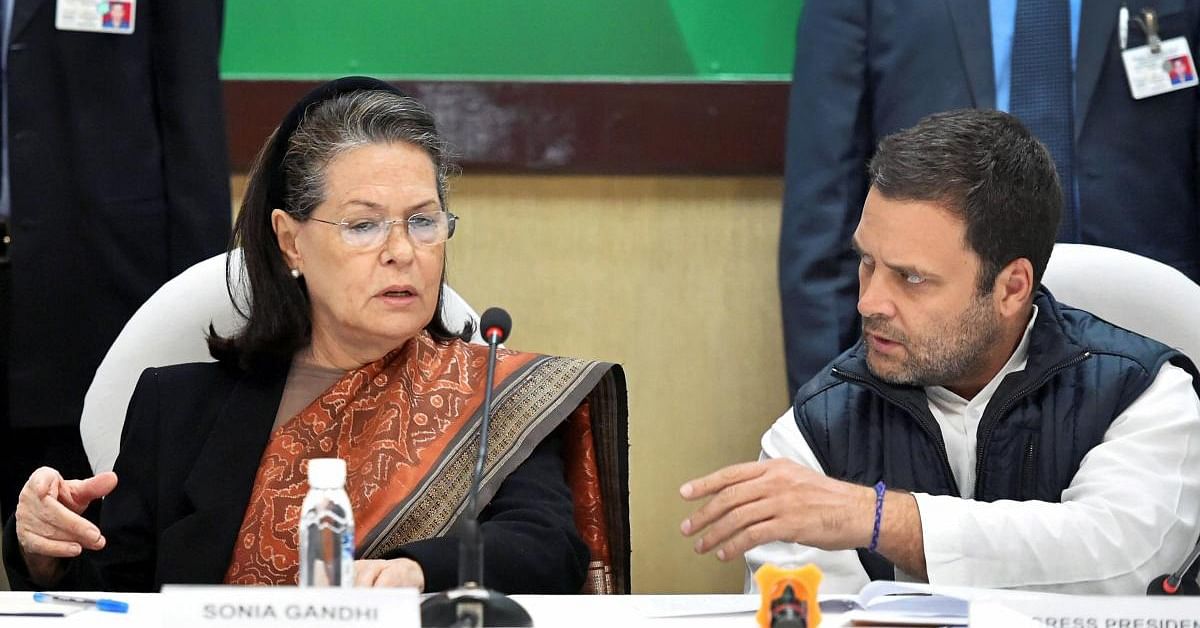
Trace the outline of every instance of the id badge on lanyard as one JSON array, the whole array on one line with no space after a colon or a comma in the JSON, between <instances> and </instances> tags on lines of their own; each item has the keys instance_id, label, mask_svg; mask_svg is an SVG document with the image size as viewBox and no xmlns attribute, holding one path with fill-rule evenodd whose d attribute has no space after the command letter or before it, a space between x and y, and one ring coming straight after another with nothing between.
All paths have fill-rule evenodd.
<instances>
[{"instance_id":1,"label":"id badge on lanyard","mask_svg":"<svg viewBox=\"0 0 1200 628\"><path fill-rule=\"evenodd\" d=\"M1133 18L1133 22L1139 26L1146 35L1147 44L1129 49L1126 46L1130 18L1127 6L1123 4L1118 14L1118 36L1123 63L1132 97L1139 100L1171 92L1194 87L1200 82L1187 38L1181 36L1162 41L1159 35L1157 13L1151 8L1142 8L1140 16Z\"/></svg>"},{"instance_id":2,"label":"id badge on lanyard","mask_svg":"<svg viewBox=\"0 0 1200 628\"><path fill-rule=\"evenodd\" d=\"M135 32L137 0L56 0L55 19L56 28L61 31L93 32L123 35L129 35ZM172 1L194 1L192 0L168 0Z\"/></svg>"}]
</instances>

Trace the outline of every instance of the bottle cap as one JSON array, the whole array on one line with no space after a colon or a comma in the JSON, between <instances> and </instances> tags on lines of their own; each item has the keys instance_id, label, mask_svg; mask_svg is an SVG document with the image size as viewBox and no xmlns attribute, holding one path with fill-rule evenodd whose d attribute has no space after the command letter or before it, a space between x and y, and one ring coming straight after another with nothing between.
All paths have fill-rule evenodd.
<instances>
[{"instance_id":1,"label":"bottle cap","mask_svg":"<svg viewBox=\"0 0 1200 628\"><path fill-rule=\"evenodd\" d=\"M346 475L346 464L344 460L337 458L316 458L308 460L308 478L310 487L320 489L334 489L344 487Z\"/></svg>"}]
</instances>

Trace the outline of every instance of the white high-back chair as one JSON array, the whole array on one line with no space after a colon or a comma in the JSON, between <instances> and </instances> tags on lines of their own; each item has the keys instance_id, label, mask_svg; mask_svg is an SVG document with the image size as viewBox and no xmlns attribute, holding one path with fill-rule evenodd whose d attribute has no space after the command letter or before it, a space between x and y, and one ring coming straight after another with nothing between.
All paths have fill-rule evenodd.
<instances>
[{"instance_id":1,"label":"white high-back chair","mask_svg":"<svg viewBox=\"0 0 1200 628\"><path fill-rule=\"evenodd\" d=\"M1194 361L1200 360L1200 287L1176 269L1157 261L1124 251L1092 245L1056 243L1042 282L1058 301L1090 312L1114 324L1157 340L1180 350Z\"/></svg>"},{"instance_id":2,"label":"white high-back chair","mask_svg":"<svg viewBox=\"0 0 1200 628\"><path fill-rule=\"evenodd\" d=\"M211 323L223 337L239 329L246 322L235 308L226 285L226 253L197 263L166 283L141 306L124 327L101 363L85 397L80 426L83 445L94 473L111 470L119 451L121 434L129 401L141 373L147 368L181 363L214 361L208 352L205 335ZM483 343L478 331L478 314L447 284L444 288L444 319L450 329L459 329L468 319L476 322L473 341ZM235 293L240 303L247 303L243 287L235 284ZM242 264L240 249L231 254L233 265Z\"/></svg>"},{"instance_id":3,"label":"white high-back chair","mask_svg":"<svg viewBox=\"0 0 1200 628\"><path fill-rule=\"evenodd\" d=\"M1055 246L1042 282L1060 302L1088 311L1114 324L1157 340L1178 349L1194 361L1200 360L1200 327L1197 323L1197 316L1200 312L1200 286L1177 270L1163 263L1128 252L1094 245L1060 243Z\"/></svg>"}]
</instances>

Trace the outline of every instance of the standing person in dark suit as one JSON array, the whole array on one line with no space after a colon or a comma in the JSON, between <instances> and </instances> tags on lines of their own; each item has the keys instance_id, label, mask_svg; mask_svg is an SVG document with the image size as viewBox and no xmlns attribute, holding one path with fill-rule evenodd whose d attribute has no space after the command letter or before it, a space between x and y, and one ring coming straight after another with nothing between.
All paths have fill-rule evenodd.
<instances>
[{"instance_id":1,"label":"standing person in dark suit","mask_svg":"<svg viewBox=\"0 0 1200 628\"><path fill-rule=\"evenodd\" d=\"M1017 115L1050 147L1064 183L1065 203L1061 239L1124 249L1168 263L1195 280L1200 278L1200 215L1197 198L1197 90L1191 87L1134 100L1127 80L1118 27L1120 0L808 0L801 15L790 104L785 193L779 260L780 283L790 395L858 337L856 257L847 245L868 190L866 163L881 137L912 125L930 113L967 107L1003 109ZM1154 10L1163 42L1183 36L1195 52L1200 28L1200 1L1140 0L1127 4L1134 19L1128 24L1127 50L1145 46L1148 37L1136 23L1143 7ZM1061 12L1052 19L1036 15L1035 25L1057 24L1051 50L1020 26L1026 11L1055 11ZM1063 88L1058 107L1031 101L1052 93L1054 87ZM1062 143L1053 142L1054 124L1061 130ZM1041 84L1046 77L1059 79L1055 87Z\"/></svg>"},{"instance_id":2,"label":"standing person in dark suit","mask_svg":"<svg viewBox=\"0 0 1200 628\"><path fill-rule=\"evenodd\" d=\"M218 62L223 16L222 1L121 3L129 27L104 32L102 13L71 12L69 3L46 0L0 0L0 31L4 38L4 163L0 221L5 245L0 257L0 460L0 509L11 514L20 487L33 469L44 464L59 465L75 473L90 473L79 438L78 422L86 390L107 348L136 308L173 274L224 249L230 229L230 194Z\"/></svg>"}]
</instances>

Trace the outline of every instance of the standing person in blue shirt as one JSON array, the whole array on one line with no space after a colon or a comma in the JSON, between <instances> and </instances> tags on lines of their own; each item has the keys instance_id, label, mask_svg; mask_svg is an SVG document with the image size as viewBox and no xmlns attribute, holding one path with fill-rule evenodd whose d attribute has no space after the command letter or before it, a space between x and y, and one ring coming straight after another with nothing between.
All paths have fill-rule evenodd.
<instances>
[{"instance_id":1,"label":"standing person in blue shirt","mask_svg":"<svg viewBox=\"0 0 1200 628\"><path fill-rule=\"evenodd\" d=\"M1200 278L1200 214L1197 196L1197 120L1200 110L1194 85L1134 100L1121 54L1120 0L807 0L798 30L787 145L786 185L779 257L779 272L790 394L857 339L855 256L847 245L868 189L866 165L879 138L911 125L930 113L967 107L1006 110L1018 116L1050 149L1064 185L1064 217L1058 240L1104 245L1127 250L1168 263L1195 280ZM1144 8L1154 11L1162 42L1182 37L1194 52L1200 30L1200 0L1141 0L1129 3L1126 49L1145 47L1149 37L1137 22Z\"/></svg>"}]
</instances>

